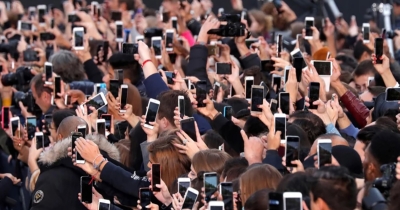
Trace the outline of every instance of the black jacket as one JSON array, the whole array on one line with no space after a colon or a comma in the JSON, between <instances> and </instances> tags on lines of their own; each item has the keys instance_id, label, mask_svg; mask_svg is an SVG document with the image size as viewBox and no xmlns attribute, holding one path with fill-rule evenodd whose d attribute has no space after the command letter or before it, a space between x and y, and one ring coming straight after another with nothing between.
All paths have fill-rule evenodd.
<instances>
[{"instance_id":1,"label":"black jacket","mask_svg":"<svg viewBox=\"0 0 400 210\"><path fill-rule=\"evenodd\" d=\"M78 194L80 191L80 176L87 176L87 174L79 168L74 166L71 158L67 156L67 149L71 144L71 138L67 138L58 142L52 147L41 154L39 158L40 174L35 185L35 189L32 193L32 206L31 210L44 210L48 209L67 210L76 209L74 210L86 209L78 199ZM112 158L119 161L119 153L116 147L108 142L105 138L97 135L88 135L87 138L91 140L99 146L99 149L105 151Z\"/></svg>"},{"instance_id":2,"label":"black jacket","mask_svg":"<svg viewBox=\"0 0 400 210\"><path fill-rule=\"evenodd\" d=\"M80 90L86 95L92 95L94 91L94 83L88 80L83 80L85 81L74 81L68 85L71 87L69 88L75 90Z\"/></svg>"}]
</instances>

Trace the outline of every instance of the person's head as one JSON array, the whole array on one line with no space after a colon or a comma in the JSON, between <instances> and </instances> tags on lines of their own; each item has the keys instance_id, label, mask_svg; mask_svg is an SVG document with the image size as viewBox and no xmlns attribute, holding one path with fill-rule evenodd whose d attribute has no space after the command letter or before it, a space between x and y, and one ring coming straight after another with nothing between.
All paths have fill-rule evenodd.
<instances>
[{"instance_id":1,"label":"person's head","mask_svg":"<svg viewBox=\"0 0 400 210\"><path fill-rule=\"evenodd\" d=\"M228 175L228 173L232 168L239 167L243 167L246 169L248 166L248 161L244 158L240 157L237 157L229 159L225 162L223 170L220 177L220 182L224 182L224 181ZM236 178L238 178L237 176Z\"/></svg>"},{"instance_id":2,"label":"person's head","mask_svg":"<svg viewBox=\"0 0 400 210\"><path fill-rule=\"evenodd\" d=\"M163 0L162 3L163 9L164 7L165 12L171 12L171 13L175 11L178 11L180 7L179 1L177 0Z\"/></svg>"},{"instance_id":3,"label":"person's head","mask_svg":"<svg viewBox=\"0 0 400 210\"><path fill-rule=\"evenodd\" d=\"M35 100L35 102L40 108L43 113L47 112L51 106L51 102L52 92L53 92L50 88L43 86L46 84L45 83L42 78L43 74L36 74L32 79L30 83L30 85L33 97Z\"/></svg>"},{"instance_id":4,"label":"person's head","mask_svg":"<svg viewBox=\"0 0 400 210\"><path fill-rule=\"evenodd\" d=\"M261 137L261 135L264 135L269 132L269 130L267 126L257 117L250 116L247 120L243 128L243 129L250 138L252 136L257 137Z\"/></svg>"},{"instance_id":5,"label":"person's head","mask_svg":"<svg viewBox=\"0 0 400 210\"><path fill-rule=\"evenodd\" d=\"M289 116L289 118L288 122L290 122L299 126L308 134L308 139L310 142L310 144L313 144L317 137L321 135L326 133L326 128L324 122L319 117L314 114L310 112L304 111L296 111Z\"/></svg>"},{"instance_id":6,"label":"person's head","mask_svg":"<svg viewBox=\"0 0 400 210\"><path fill-rule=\"evenodd\" d=\"M174 111L177 106L178 108L178 97L180 96L184 96L184 100L186 105L185 108L185 116L191 117L193 114L193 110L191 106L190 107L191 102L186 92L185 91L173 90L169 90L161 93L157 96L157 98L160 102L160 104L157 116L156 122L157 122L159 126L160 132L173 128L175 128L174 119Z\"/></svg>"},{"instance_id":7,"label":"person's head","mask_svg":"<svg viewBox=\"0 0 400 210\"><path fill-rule=\"evenodd\" d=\"M123 69L124 83L130 83L135 84L140 80L141 70L139 64L136 60L132 59L132 55L117 52L110 56L109 60L110 66L111 64L112 69L116 70L117 69Z\"/></svg>"},{"instance_id":8,"label":"person's head","mask_svg":"<svg viewBox=\"0 0 400 210\"><path fill-rule=\"evenodd\" d=\"M365 101L363 102L373 101L373 98L377 97L377 96L386 91L386 87L376 86L368 86L366 91L359 95L360 100Z\"/></svg>"},{"instance_id":9,"label":"person's head","mask_svg":"<svg viewBox=\"0 0 400 210\"><path fill-rule=\"evenodd\" d=\"M205 144L206 144L208 148L213 149L217 149L224 143L224 139L223 138L217 131L210 129L203 135L203 140Z\"/></svg>"},{"instance_id":10,"label":"person's head","mask_svg":"<svg viewBox=\"0 0 400 210\"><path fill-rule=\"evenodd\" d=\"M267 189L263 189L258 191L257 191L248 198L244 206L244 209L249 210L262 210L269 209L269 193L274 191Z\"/></svg>"},{"instance_id":11,"label":"person's head","mask_svg":"<svg viewBox=\"0 0 400 210\"><path fill-rule=\"evenodd\" d=\"M392 118L385 116L383 116L376 119L375 124L377 125L381 125L390 130L394 132L399 132L398 128L397 127L397 123L391 119Z\"/></svg>"},{"instance_id":12,"label":"person's head","mask_svg":"<svg viewBox=\"0 0 400 210\"><path fill-rule=\"evenodd\" d=\"M368 84L368 77L374 77L376 72L377 72L371 60L369 59L361 62L360 62L356 68L353 73L353 79L357 90L360 94L364 92L367 88Z\"/></svg>"},{"instance_id":13,"label":"person's head","mask_svg":"<svg viewBox=\"0 0 400 210\"><path fill-rule=\"evenodd\" d=\"M353 69L355 69L358 63L356 59L353 57L349 55L343 54L341 55L337 55L335 58L338 63L341 64L349 66Z\"/></svg>"},{"instance_id":14,"label":"person's head","mask_svg":"<svg viewBox=\"0 0 400 210\"><path fill-rule=\"evenodd\" d=\"M130 147L131 141L128 139L123 139L114 144L118 150L120 154L120 162L127 167L130 167Z\"/></svg>"},{"instance_id":15,"label":"person's head","mask_svg":"<svg viewBox=\"0 0 400 210\"><path fill-rule=\"evenodd\" d=\"M60 110L55 110L52 114L52 121L49 127L50 135L52 140L55 141L62 139L63 138L58 138L57 133L57 131L62 121L67 118L71 116L76 116L76 112L72 110L68 109L64 109Z\"/></svg>"},{"instance_id":16,"label":"person's head","mask_svg":"<svg viewBox=\"0 0 400 210\"><path fill-rule=\"evenodd\" d=\"M299 192L302 194L302 198L306 203L309 208L310 205L309 200L310 188L309 184L307 182L309 175L304 172L295 172L297 173L290 174L283 177L283 178L277 187L276 192L280 193L289 192Z\"/></svg>"},{"instance_id":17,"label":"person's head","mask_svg":"<svg viewBox=\"0 0 400 210\"><path fill-rule=\"evenodd\" d=\"M57 130L57 140L52 140L56 142L58 141L66 138L70 136L72 132L74 132L79 125L85 125L87 128L87 124L86 121L79 117L75 116L70 116L61 121L61 122Z\"/></svg>"},{"instance_id":18,"label":"person's head","mask_svg":"<svg viewBox=\"0 0 400 210\"><path fill-rule=\"evenodd\" d=\"M252 32L252 35L258 34L258 35L262 36L272 29L272 17L267 15L261 11L259 10L253 9L248 12L250 18L252 23L249 30Z\"/></svg>"},{"instance_id":19,"label":"person's head","mask_svg":"<svg viewBox=\"0 0 400 210\"><path fill-rule=\"evenodd\" d=\"M392 5L393 5L393 12L394 16L399 16L400 14L400 1L396 1L398 0L394 1Z\"/></svg>"},{"instance_id":20,"label":"person's head","mask_svg":"<svg viewBox=\"0 0 400 210\"><path fill-rule=\"evenodd\" d=\"M127 11L134 10L134 1L130 0L108 0L107 2L109 7L111 11Z\"/></svg>"},{"instance_id":21,"label":"person's head","mask_svg":"<svg viewBox=\"0 0 400 210\"><path fill-rule=\"evenodd\" d=\"M221 175L224 168L224 163L232 157L228 154L222 151L215 149L210 149L208 150L202 150L198 152L193 156L191 170L188 176L189 178L193 179L197 177L197 173L202 172L216 172L219 176Z\"/></svg>"},{"instance_id":22,"label":"person's head","mask_svg":"<svg viewBox=\"0 0 400 210\"><path fill-rule=\"evenodd\" d=\"M50 61L53 65L53 72L60 76L62 80L66 83L70 83L74 81L81 81L85 79L86 79L86 77L84 67L82 62L81 61L73 52L65 50L62 50L57 52L50 57Z\"/></svg>"},{"instance_id":23,"label":"person's head","mask_svg":"<svg viewBox=\"0 0 400 210\"><path fill-rule=\"evenodd\" d=\"M161 177L164 182L169 189L173 186L173 182L181 175L189 172L191 164L190 158L185 154L180 153L178 148L173 145L176 144L184 144L176 134L176 130L175 130L161 134L159 138L148 146L149 156L149 161L148 166L150 169L152 164L157 163L161 165L162 169ZM151 174L151 169L148 173L149 177Z\"/></svg>"},{"instance_id":24,"label":"person's head","mask_svg":"<svg viewBox=\"0 0 400 210\"><path fill-rule=\"evenodd\" d=\"M370 57L373 52L373 51L366 46L363 42L361 39L359 42L358 40L354 46L354 49L353 54L355 59L359 62L361 62L370 59Z\"/></svg>"},{"instance_id":25,"label":"person's head","mask_svg":"<svg viewBox=\"0 0 400 210\"><path fill-rule=\"evenodd\" d=\"M365 127L359 131L356 137L356 142L354 146L354 150L360 155L362 161L364 161L365 155L365 150L370 143L373 137L379 132L383 130L388 132L390 131L383 126L381 125L373 125Z\"/></svg>"},{"instance_id":26,"label":"person's head","mask_svg":"<svg viewBox=\"0 0 400 210\"><path fill-rule=\"evenodd\" d=\"M311 205L311 209L320 210L352 210L356 208L357 202L357 189L355 179L351 176L346 168L335 166L325 166L314 172L310 181L311 183L311 191L310 195Z\"/></svg>"},{"instance_id":27,"label":"person's head","mask_svg":"<svg viewBox=\"0 0 400 210\"><path fill-rule=\"evenodd\" d=\"M372 139L369 145L365 151L365 158L363 164L365 179L367 181L372 181L377 178L382 176L382 173L380 169L382 165L389 164L397 163L397 159L400 155L400 134L393 132L381 131L375 135Z\"/></svg>"},{"instance_id":28,"label":"person's head","mask_svg":"<svg viewBox=\"0 0 400 210\"><path fill-rule=\"evenodd\" d=\"M254 193L259 190L266 189L266 188L270 189L275 190L282 178L281 173L274 167L270 165L266 164L261 164L255 165L250 166L248 170L240 176L239 181L240 179L240 195L243 203L246 203L247 199Z\"/></svg>"}]
</instances>

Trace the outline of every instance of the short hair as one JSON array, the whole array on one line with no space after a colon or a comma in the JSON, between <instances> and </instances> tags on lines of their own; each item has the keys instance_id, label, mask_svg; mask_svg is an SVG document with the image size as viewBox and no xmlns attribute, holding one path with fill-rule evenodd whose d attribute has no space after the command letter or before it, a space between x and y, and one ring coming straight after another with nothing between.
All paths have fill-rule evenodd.
<instances>
[{"instance_id":1,"label":"short hair","mask_svg":"<svg viewBox=\"0 0 400 210\"><path fill-rule=\"evenodd\" d=\"M310 191L310 187L308 183L307 182L309 175L304 172L299 172L291 174L290 174L283 177L283 178L277 187L276 192L280 193L289 192L298 192L302 193L303 200L306 202L307 206L310 206L310 195L309 197Z\"/></svg>"},{"instance_id":2,"label":"short hair","mask_svg":"<svg viewBox=\"0 0 400 210\"><path fill-rule=\"evenodd\" d=\"M56 130L58 129L62 121L67 118L71 116L76 116L76 112L72 110L68 109L64 109L60 110L55 110L52 115L52 120L54 124Z\"/></svg>"},{"instance_id":3,"label":"short hair","mask_svg":"<svg viewBox=\"0 0 400 210\"><path fill-rule=\"evenodd\" d=\"M356 208L357 202L357 188L355 180L350 174L346 168L338 166L325 166L316 171L315 171L309 181L311 182L311 187L310 187L314 202L321 198L331 210L352 210Z\"/></svg>"},{"instance_id":4,"label":"short hair","mask_svg":"<svg viewBox=\"0 0 400 210\"><path fill-rule=\"evenodd\" d=\"M193 169L197 172L203 171L204 172L216 172L219 176L221 175L224 168L224 165L227 160L231 159L231 156L227 153L226 152L215 149L210 149L208 150L202 150L198 152L193 156L192 161L192 165Z\"/></svg>"},{"instance_id":5,"label":"short hair","mask_svg":"<svg viewBox=\"0 0 400 210\"><path fill-rule=\"evenodd\" d=\"M345 65L349 66L354 69L355 69L358 63L356 59L354 57L344 54L340 55L338 55L334 58L338 61L341 61L343 65Z\"/></svg>"},{"instance_id":6,"label":"short hair","mask_svg":"<svg viewBox=\"0 0 400 210\"><path fill-rule=\"evenodd\" d=\"M236 167L242 167L247 168L249 164L247 160L248 159L246 159L242 157L236 157L227 160L224 165L224 168L221 174L222 177L226 177L228 173L229 170Z\"/></svg>"},{"instance_id":7,"label":"short hair","mask_svg":"<svg viewBox=\"0 0 400 210\"><path fill-rule=\"evenodd\" d=\"M136 115L137 116L141 116L143 112L142 111L142 105L141 101L140 103L138 102L142 100L141 99L141 98L139 90L133 84L125 83L128 87L127 91L128 91L127 103L131 105L132 107L132 113Z\"/></svg>"},{"instance_id":8,"label":"short hair","mask_svg":"<svg viewBox=\"0 0 400 210\"><path fill-rule=\"evenodd\" d=\"M358 133L356 137L356 139L364 143L366 147L365 148L369 145L373 137L379 132L383 130L389 132L391 131L389 130L382 125L375 125L377 124L369 126L368 126L361 129Z\"/></svg>"},{"instance_id":9,"label":"short hair","mask_svg":"<svg viewBox=\"0 0 400 210\"><path fill-rule=\"evenodd\" d=\"M257 191L254 193L249 197L244 205L244 209L249 210L269 209L269 193L274 191L270 189L263 189L258 191Z\"/></svg>"},{"instance_id":10,"label":"short hair","mask_svg":"<svg viewBox=\"0 0 400 210\"><path fill-rule=\"evenodd\" d=\"M86 125L86 127L88 127L86 121L79 117L75 116L70 116L61 121L57 130L57 134L61 135L64 139L65 138L71 135L71 132L74 132L79 125ZM86 130L88 130L87 128Z\"/></svg>"},{"instance_id":11,"label":"short hair","mask_svg":"<svg viewBox=\"0 0 400 210\"><path fill-rule=\"evenodd\" d=\"M383 116L376 119L375 124L377 125L381 125L390 130L394 132L399 132L398 127L397 129L397 124L392 118L385 116Z\"/></svg>"},{"instance_id":12,"label":"short hair","mask_svg":"<svg viewBox=\"0 0 400 210\"><path fill-rule=\"evenodd\" d=\"M124 139L119 141L114 144L118 150L120 154L120 161L124 166L129 167L130 167L130 157L129 159L130 153L130 149L131 141L128 139Z\"/></svg>"},{"instance_id":13,"label":"short hair","mask_svg":"<svg viewBox=\"0 0 400 210\"><path fill-rule=\"evenodd\" d=\"M309 139L311 146L313 143L317 138L319 136L326 133L326 127L324 123L321 118L310 112L306 111L296 111L290 115L289 118L294 118L295 120L291 123L297 125L301 127L308 135L308 141Z\"/></svg>"},{"instance_id":14,"label":"short hair","mask_svg":"<svg viewBox=\"0 0 400 210\"><path fill-rule=\"evenodd\" d=\"M391 131L381 131L378 133L373 137L369 146L369 152L380 165L386 164L393 163L397 162L397 159L400 155L400 135L399 133L395 133Z\"/></svg>"},{"instance_id":15,"label":"short hair","mask_svg":"<svg viewBox=\"0 0 400 210\"><path fill-rule=\"evenodd\" d=\"M245 123L243 130L244 130L249 137L252 136L258 137L258 136L269 132L269 130L267 126L257 117L250 116Z\"/></svg>"},{"instance_id":16,"label":"short hair","mask_svg":"<svg viewBox=\"0 0 400 210\"><path fill-rule=\"evenodd\" d=\"M157 98L160 102L159 110L157 115L158 119L162 119L164 116L172 125L176 125L174 123L174 111L177 106L178 108L178 97L180 96L184 96L185 106L185 115L189 117L192 117L193 113L193 109L192 108L190 99L188 96L186 91L176 90L168 90L161 93L157 96Z\"/></svg>"},{"instance_id":17,"label":"short hair","mask_svg":"<svg viewBox=\"0 0 400 210\"><path fill-rule=\"evenodd\" d=\"M119 5L124 4L126 5L126 10L129 11L134 10L135 8L135 4L134 2L136 1L128 0L119 0Z\"/></svg>"},{"instance_id":18,"label":"short hair","mask_svg":"<svg viewBox=\"0 0 400 210\"><path fill-rule=\"evenodd\" d=\"M378 86L369 86L367 87L369 92L374 96L377 96L386 91L386 87Z\"/></svg>"},{"instance_id":19,"label":"short hair","mask_svg":"<svg viewBox=\"0 0 400 210\"><path fill-rule=\"evenodd\" d=\"M354 46L354 49L353 54L355 58L355 59L360 60L361 58L365 51L366 52L369 54L373 53L373 51L368 48L363 42L364 41L357 41Z\"/></svg>"},{"instance_id":20,"label":"short hair","mask_svg":"<svg viewBox=\"0 0 400 210\"><path fill-rule=\"evenodd\" d=\"M50 57L50 61L53 65L53 72L60 76L63 81L67 83L71 83L74 81L80 81L85 80L86 77L84 68L83 64L77 56L73 53L69 51L65 50L61 50L61 51L55 53Z\"/></svg>"},{"instance_id":21,"label":"short hair","mask_svg":"<svg viewBox=\"0 0 400 210\"><path fill-rule=\"evenodd\" d=\"M137 61L133 59L133 55L126 54L118 52L116 53L115 53L109 58L109 62L113 69L123 69L123 76L131 81L132 84L134 84L140 80L141 73L141 69L138 62Z\"/></svg>"},{"instance_id":22,"label":"short hair","mask_svg":"<svg viewBox=\"0 0 400 210\"><path fill-rule=\"evenodd\" d=\"M217 149L224 143L224 139L223 138L217 131L210 129L204 134L203 139L204 143L206 144L209 149Z\"/></svg>"},{"instance_id":23,"label":"short hair","mask_svg":"<svg viewBox=\"0 0 400 210\"><path fill-rule=\"evenodd\" d=\"M372 60L368 59L363 61L358 64L353 73L353 75L357 77L360 76L367 74L373 74L377 73L377 71L374 66L372 62Z\"/></svg>"},{"instance_id":24,"label":"short hair","mask_svg":"<svg viewBox=\"0 0 400 210\"><path fill-rule=\"evenodd\" d=\"M32 87L34 88L36 93L39 97L41 96L43 92L46 92L50 94L54 91L48 87L44 87L45 83L43 80L43 74L41 73L36 75L32 78L32 79L30 83L30 87L34 86Z\"/></svg>"}]
</instances>

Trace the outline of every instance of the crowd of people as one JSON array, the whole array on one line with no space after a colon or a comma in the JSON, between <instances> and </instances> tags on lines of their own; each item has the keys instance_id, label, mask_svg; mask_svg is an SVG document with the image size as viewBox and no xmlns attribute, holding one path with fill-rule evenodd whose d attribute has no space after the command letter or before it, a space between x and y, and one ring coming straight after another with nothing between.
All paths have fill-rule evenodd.
<instances>
[{"instance_id":1,"label":"crowd of people","mask_svg":"<svg viewBox=\"0 0 400 210\"><path fill-rule=\"evenodd\" d=\"M106 0L98 3L81 0L66 0L60 5L40 5L25 8L19 1L0 1L1 42L0 47L1 77L0 182L0 209L12 210L77 209L102 210L128 209L295 210L400 209L400 183L395 182L400 176L400 117L399 111L400 91L400 31L395 30L391 36L372 19L362 24L353 17L347 22L343 17L332 18L319 16L300 18L284 1L265 1L259 9L244 9L242 0L230 0L233 10L213 8L213 0L163 0L159 9L148 8L144 0ZM395 15L400 3L395 2L393 8ZM389 40L393 41L394 49L391 54Z\"/></svg>"}]
</instances>

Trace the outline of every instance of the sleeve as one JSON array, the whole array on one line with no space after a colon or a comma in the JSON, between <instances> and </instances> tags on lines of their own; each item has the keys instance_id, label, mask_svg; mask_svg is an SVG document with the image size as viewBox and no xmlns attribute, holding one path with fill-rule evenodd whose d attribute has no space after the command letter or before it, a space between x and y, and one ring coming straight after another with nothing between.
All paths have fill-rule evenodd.
<instances>
[{"instance_id":1,"label":"sleeve","mask_svg":"<svg viewBox=\"0 0 400 210\"><path fill-rule=\"evenodd\" d=\"M212 126L224 139L225 143L226 143L234 150L238 153L240 153L244 151L244 143L241 135L240 132L241 129L237 126L231 121L227 120L225 117L220 114L211 122Z\"/></svg>"},{"instance_id":2,"label":"sleeve","mask_svg":"<svg viewBox=\"0 0 400 210\"><path fill-rule=\"evenodd\" d=\"M366 118L369 117L369 110L354 94L350 91L348 89L344 95L340 97L341 102L343 103L348 110L348 111L355 119L359 127L359 128L363 128L367 123Z\"/></svg>"},{"instance_id":3,"label":"sleeve","mask_svg":"<svg viewBox=\"0 0 400 210\"><path fill-rule=\"evenodd\" d=\"M194 19L189 20L186 24L187 24L187 27L193 35L198 35L200 31L201 27L201 23Z\"/></svg>"},{"instance_id":4,"label":"sleeve","mask_svg":"<svg viewBox=\"0 0 400 210\"><path fill-rule=\"evenodd\" d=\"M250 54L250 55L243 57L243 56L239 59L241 59L242 66L243 64L243 69L246 69L256 66L260 67L261 63L261 61L257 54Z\"/></svg>"},{"instance_id":5,"label":"sleeve","mask_svg":"<svg viewBox=\"0 0 400 210\"><path fill-rule=\"evenodd\" d=\"M340 130L342 133L346 133L346 134L355 138L356 140L356 137L359 131L358 127L357 129L353 124L350 124L349 126L345 128Z\"/></svg>"},{"instance_id":6,"label":"sleeve","mask_svg":"<svg viewBox=\"0 0 400 210\"><path fill-rule=\"evenodd\" d=\"M12 188L13 184L10 178L7 177L3 178L0 182L0 203L4 203L6 198L8 194L10 189Z\"/></svg>"},{"instance_id":7,"label":"sleeve","mask_svg":"<svg viewBox=\"0 0 400 210\"><path fill-rule=\"evenodd\" d=\"M188 76L192 76L196 77L200 80L208 81L207 82L207 86L211 88L211 84L208 78L207 71L208 52L206 46L202 45L195 45L191 48L190 53L190 55L188 65L187 64L188 67L185 73L187 77Z\"/></svg>"},{"instance_id":8,"label":"sleeve","mask_svg":"<svg viewBox=\"0 0 400 210\"><path fill-rule=\"evenodd\" d=\"M142 154L143 162L144 167L145 171L149 171L150 169L147 165L147 164L149 161L149 153L147 149L147 148L151 143L146 141L140 144Z\"/></svg>"},{"instance_id":9,"label":"sleeve","mask_svg":"<svg viewBox=\"0 0 400 210\"><path fill-rule=\"evenodd\" d=\"M94 59L89 59L83 63L84 65L85 72L88 78L88 80L92 81L94 83L103 83L103 74L99 68L96 65L93 60Z\"/></svg>"},{"instance_id":10,"label":"sleeve","mask_svg":"<svg viewBox=\"0 0 400 210\"><path fill-rule=\"evenodd\" d=\"M274 166L277 170L281 171L285 170L285 168L282 164L282 159L279 155L278 151L276 150L269 150L266 152L266 156L265 158L262 162L266 164L268 164Z\"/></svg>"},{"instance_id":11,"label":"sleeve","mask_svg":"<svg viewBox=\"0 0 400 210\"><path fill-rule=\"evenodd\" d=\"M341 135L334 125L331 123L326 126L327 133L337 134L337 135L341 136Z\"/></svg>"},{"instance_id":12,"label":"sleeve","mask_svg":"<svg viewBox=\"0 0 400 210\"><path fill-rule=\"evenodd\" d=\"M192 47L195 43L194 37L193 36L191 32L189 31L191 30L187 30L180 35L185 38L188 42L190 47Z\"/></svg>"},{"instance_id":13,"label":"sleeve","mask_svg":"<svg viewBox=\"0 0 400 210\"><path fill-rule=\"evenodd\" d=\"M164 91L169 90L168 86L165 83L162 79L162 78L158 73L154 73L144 80L143 83L145 85L146 89L146 93L149 99L150 98L156 98L160 93Z\"/></svg>"}]
</instances>

